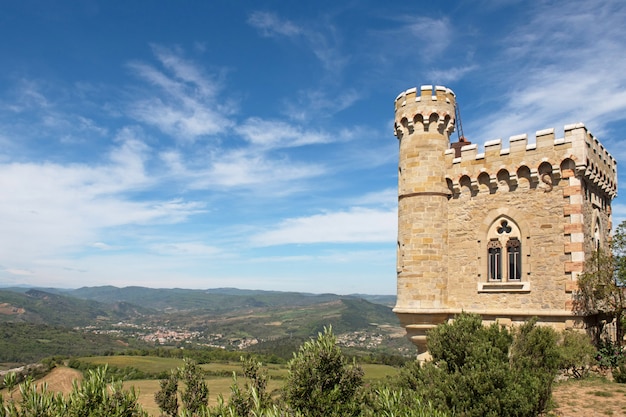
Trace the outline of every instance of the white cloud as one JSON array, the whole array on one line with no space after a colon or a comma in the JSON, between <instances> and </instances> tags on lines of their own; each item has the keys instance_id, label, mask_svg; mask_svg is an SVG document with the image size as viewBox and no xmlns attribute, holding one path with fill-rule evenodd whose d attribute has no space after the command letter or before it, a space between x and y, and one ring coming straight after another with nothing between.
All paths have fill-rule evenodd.
<instances>
[{"instance_id":1,"label":"white cloud","mask_svg":"<svg viewBox=\"0 0 626 417\"><path fill-rule=\"evenodd\" d=\"M293 181L307 179L321 175L326 171L320 164L294 163L288 160L270 159L253 151L243 150L221 153L219 158L215 158L210 168L203 179L199 179L195 186L201 184L208 185L207 183L219 186L232 187L248 187L254 185L262 185L266 188L274 188L278 191L289 187L289 183Z\"/></svg>"},{"instance_id":2,"label":"white cloud","mask_svg":"<svg viewBox=\"0 0 626 417\"><path fill-rule=\"evenodd\" d=\"M250 14L247 21L250 25L260 30L264 36L275 36L277 35L289 37L293 37L302 33L302 29L289 20L281 19L273 13L257 11Z\"/></svg>"},{"instance_id":3,"label":"white cloud","mask_svg":"<svg viewBox=\"0 0 626 417\"><path fill-rule=\"evenodd\" d=\"M332 141L332 137L324 132L308 131L296 126L279 121L264 120L256 117L253 117L246 120L242 126L237 128L237 132L249 142L254 145L266 149L295 147L314 144L327 143Z\"/></svg>"},{"instance_id":4,"label":"white cloud","mask_svg":"<svg viewBox=\"0 0 626 417\"><path fill-rule=\"evenodd\" d=\"M204 258L214 256L222 253L222 249L209 245L207 245L201 242L172 242L168 243L163 243L152 245L151 250L161 255L176 256L200 257Z\"/></svg>"},{"instance_id":5,"label":"white cloud","mask_svg":"<svg viewBox=\"0 0 626 417\"><path fill-rule=\"evenodd\" d=\"M353 204L361 206L362 205L374 205L386 207L387 206L396 206L398 199L398 191L396 187L377 191L371 192L364 195L354 200Z\"/></svg>"},{"instance_id":6,"label":"white cloud","mask_svg":"<svg viewBox=\"0 0 626 417\"><path fill-rule=\"evenodd\" d=\"M23 261L36 262L39 258L77 251L82 248L104 246L92 243L101 241L100 235L109 228L122 226L170 223L180 222L204 210L204 205L198 202L178 200L154 200L134 201L126 195L133 191L149 189L154 183L145 173L143 162L145 145L136 140L125 140L111 152L108 163L95 166L79 164L63 165L52 163L14 163L0 164L0 192L3 196L3 203L0 208L0 262L10 266Z\"/></svg>"},{"instance_id":7,"label":"white cloud","mask_svg":"<svg viewBox=\"0 0 626 417\"><path fill-rule=\"evenodd\" d=\"M466 66L443 69L432 70L428 72L426 76L428 80L432 80L434 84L442 84L452 83L462 79L465 75L478 69L477 65L471 64L473 65L466 65Z\"/></svg>"},{"instance_id":8,"label":"white cloud","mask_svg":"<svg viewBox=\"0 0 626 417\"><path fill-rule=\"evenodd\" d=\"M156 127L165 133L179 139L187 141L193 141L199 137L222 133L231 127L233 123L229 118L233 108L217 99L217 94L222 88L217 82L203 75L199 68L190 62L184 60L177 53L161 47L154 47L158 58L169 74L144 63L132 63L128 65L140 77L154 86L158 87L163 94L152 89L144 93L146 97L135 100L130 106L131 115L143 122Z\"/></svg>"},{"instance_id":9,"label":"white cloud","mask_svg":"<svg viewBox=\"0 0 626 417\"><path fill-rule=\"evenodd\" d=\"M339 48L340 38L332 23L328 21L324 21L315 28L311 26L299 26L288 20L282 19L273 13L256 11L250 14L247 23L258 29L263 36L270 37L277 37L282 36L296 42L303 41L315 56L330 73L336 74L342 70L348 62L349 58L348 54L342 53Z\"/></svg>"},{"instance_id":10,"label":"white cloud","mask_svg":"<svg viewBox=\"0 0 626 417\"><path fill-rule=\"evenodd\" d=\"M418 46L423 49L429 53L419 55L427 60L431 60L443 54L452 41L452 33L450 21L446 18L440 19L436 19L422 16L420 17L411 17L410 20L401 31L410 35L413 39L409 41L412 45ZM418 41L418 45L415 45L414 41Z\"/></svg>"},{"instance_id":11,"label":"white cloud","mask_svg":"<svg viewBox=\"0 0 626 417\"><path fill-rule=\"evenodd\" d=\"M527 24L520 25L505 40L503 56L493 58L493 64L505 60L509 63L510 73L497 75L492 81L501 85L508 93L502 97L501 110L471 124L474 129L480 131L485 140L522 133L532 134L536 130L552 127L562 129L563 125L582 121L591 128L593 133L601 136L608 123L623 120L626 109L626 74L622 70L626 65L624 49L626 9L621 2L608 2L597 4L581 1L542 3Z\"/></svg>"},{"instance_id":12,"label":"white cloud","mask_svg":"<svg viewBox=\"0 0 626 417\"><path fill-rule=\"evenodd\" d=\"M289 194L301 190L302 182L325 174L327 170L323 164L293 161L286 157L274 157L255 148L243 148L241 149L227 150L223 149L203 155L193 160L186 158L180 151L171 150L161 153L160 157L168 168L168 179L176 179L185 189L194 189L221 190L230 188L251 189L256 193L261 194L266 198Z\"/></svg>"},{"instance_id":13,"label":"white cloud","mask_svg":"<svg viewBox=\"0 0 626 417\"><path fill-rule=\"evenodd\" d=\"M378 210L362 208L353 208L347 211L331 212L311 216L288 219L278 224L271 230L257 234L251 238L252 245L267 246L290 244L336 243L357 243L392 242L396 240L397 226L397 210Z\"/></svg>"},{"instance_id":14,"label":"white cloud","mask_svg":"<svg viewBox=\"0 0 626 417\"><path fill-rule=\"evenodd\" d=\"M340 90L333 88L332 90L316 89L302 90L293 96L283 100L283 105L285 109L284 114L288 118L302 122L310 122L317 119L321 116L328 117L340 112L351 107L357 102L364 99L363 93L352 89Z\"/></svg>"}]
</instances>

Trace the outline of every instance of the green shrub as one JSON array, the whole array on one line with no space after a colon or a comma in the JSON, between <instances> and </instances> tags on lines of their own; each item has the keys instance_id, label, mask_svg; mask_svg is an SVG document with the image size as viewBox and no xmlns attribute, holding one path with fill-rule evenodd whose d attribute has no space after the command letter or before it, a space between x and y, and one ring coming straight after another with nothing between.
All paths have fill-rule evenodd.
<instances>
[{"instance_id":1,"label":"green shrub","mask_svg":"<svg viewBox=\"0 0 626 417\"><path fill-rule=\"evenodd\" d=\"M596 350L591 341L590 337L584 333L572 331L565 331L562 335L562 340L560 346L560 351L561 361L560 368L571 374L576 378L581 378L587 376L590 367L594 361L594 357Z\"/></svg>"},{"instance_id":2,"label":"green shrub","mask_svg":"<svg viewBox=\"0 0 626 417\"><path fill-rule=\"evenodd\" d=\"M355 401L357 392L362 383L363 373L362 369L355 364L349 365L336 344L336 339L331 329L325 328L323 333L319 333L317 339L306 342L302 345L289 364L289 372L284 393L285 402L292 408L309 417L336 416L350 416L359 414L359 404Z\"/></svg>"},{"instance_id":3,"label":"green shrub","mask_svg":"<svg viewBox=\"0 0 626 417\"><path fill-rule=\"evenodd\" d=\"M626 383L626 358L622 355L619 359L616 367L614 367L612 372L614 381L620 383Z\"/></svg>"},{"instance_id":4,"label":"green shrub","mask_svg":"<svg viewBox=\"0 0 626 417\"><path fill-rule=\"evenodd\" d=\"M400 387L413 391L417 398L428 399L438 411L466 417L481 416L507 416L524 417L536 416L544 410L550 397L552 384L558 368L560 357L556 342L556 333L550 329L535 326L535 321L528 322L512 333L497 324L483 327L481 316L463 313L455 318L453 322L440 325L429 333L428 347L433 359L421 365L417 363L406 367L401 374Z\"/></svg>"},{"instance_id":5,"label":"green shrub","mask_svg":"<svg viewBox=\"0 0 626 417\"><path fill-rule=\"evenodd\" d=\"M47 390L46 385L39 387L28 380L20 385L21 399L16 402L11 398L6 402L0 395L0 417L57 417L61 416L74 417L88 416L93 417L147 417L147 415L141 408L137 401L137 395L133 389L123 390L121 381L111 381L107 374L107 369L105 367L89 371L86 377L80 385L74 381L72 390L67 398L59 394L54 394Z\"/></svg>"},{"instance_id":6,"label":"green shrub","mask_svg":"<svg viewBox=\"0 0 626 417\"><path fill-rule=\"evenodd\" d=\"M597 351L596 356L596 360L599 367L606 369L613 368L617 367L620 361L623 357L623 349L618 343L614 343L610 341L603 341L599 342Z\"/></svg>"}]
</instances>

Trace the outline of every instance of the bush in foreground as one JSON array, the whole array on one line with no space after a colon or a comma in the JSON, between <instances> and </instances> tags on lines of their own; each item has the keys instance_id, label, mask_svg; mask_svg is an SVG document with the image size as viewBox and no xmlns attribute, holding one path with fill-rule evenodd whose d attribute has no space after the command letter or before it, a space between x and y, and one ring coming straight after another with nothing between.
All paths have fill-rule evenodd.
<instances>
[{"instance_id":1,"label":"bush in foreground","mask_svg":"<svg viewBox=\"0 0 626 417\"><path fill-rule=\"evenodd\" d=\"M400 380L400 385L413 392L416 397L429 399L436 409L442 412L468 417L479 416L501 416L530 417L539 415L546 407L550 398L553 382L559 367L560 354L557 345L557 334L550 328L536 326L534 321L528 322L512 333L497 324L483 327L481 316L461 313L452 323L440 325L429 333L428 347L433 359L422 365L415 363L405 369Z\"/></svg>"},{"instance_id":2,"label":"bush in foreground","mask_svg":"<svg viewBox=\"0 0 626 417\"><path fill-rule=\"evenodd\" d=\"M0 417L86 417L148 417L137 402L137 396L134 389L124 390L121 381L110 381L107 375L107 370L105 366L104 368L89 371L87 376L80 385L75 380L71 393L66 397L60 394L55 394L48 391L46 385L38 387L29 380L19 385L21 400L15 401L12 396L5 402L0 394Z\"/></svg>"}]
</instances>

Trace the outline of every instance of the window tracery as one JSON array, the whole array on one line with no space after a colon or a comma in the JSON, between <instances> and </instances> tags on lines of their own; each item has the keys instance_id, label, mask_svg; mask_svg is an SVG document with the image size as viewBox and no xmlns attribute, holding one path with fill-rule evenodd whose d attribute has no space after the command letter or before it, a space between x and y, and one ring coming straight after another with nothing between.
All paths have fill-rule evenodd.
<instances>
[{"instance_id":1,"label":"window tracery","mask_svg":"<svg viewBox=\"0 0 626 417\"><path fill-rule=\"evenodd\" d=\"M519 227L512 220L505 218L498 218L492 225L489 231L487 249L487 276L489 281L520 281L522 277L522 252ZM503 269L504 262L506 263Z\"/></svg>"}]
</instances>

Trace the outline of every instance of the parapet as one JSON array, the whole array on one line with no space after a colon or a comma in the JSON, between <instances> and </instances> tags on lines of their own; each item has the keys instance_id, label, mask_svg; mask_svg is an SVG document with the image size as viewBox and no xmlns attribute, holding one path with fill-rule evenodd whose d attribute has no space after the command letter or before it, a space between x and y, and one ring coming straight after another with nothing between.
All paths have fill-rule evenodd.
<instances>
[{"instance_id":1,"label":"parapet","mask_svg":"<svg viewBox=\"0 0 626 417\"><path fill-rule=\"evenodd\" d=\"M421 93L417 94L417 88L411 88L401 93L396 97L395 106L396 111L400 108L407 105L407 103L416 102L421 102L425 103L442 100L449 104L454 104L456 100L456 95L452 90L444 86L423 85L419 88Z\"/></svg>"},{"instance_id":2,"label":"parapet","mask_svg":"<svg viewBox=\"0 0 626 417\"><path fill-rule=\"evenodd\" d=\"M564 161L568 162L577 173L583 176L603 190L613 199L617 193L617 162L596 137L589 132L583 123L565 125L563 138L556 138L554 128L537 131L535 143L529 143L527 134L516 135L509 138L509 147L503 148L501 139L491 140L484 143L484 152L480 152L477 144L462 146L460 157L456 157L454 149L449 149L445 152L448 165L448 177L453 183L458 182L460 177L465 176L476 178L487 171L495 182L499 171L504 170L513 173L517 172L522 165L528 167L531 173L536 172L539 165L549 164L556 170L560 169Z\"/></svg>"},{"instance_id":3,"label":"parapet","mask_svg":"<svg viewBox=\"0 0 626 417\"><path fill-rule=\"evenodd\" d=\"M394 134L400 138L405 131L411 133L416 125L428 126L429 124L444 123L448 134L454 130L455 120L455 115L456 97L453 91L446 87L442 86L422 85L420 89L414 88L409 89L399 94L395 101L395 113Z\"/></svg>"}]
</instances>

